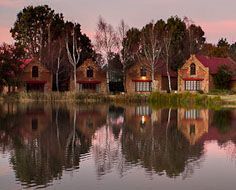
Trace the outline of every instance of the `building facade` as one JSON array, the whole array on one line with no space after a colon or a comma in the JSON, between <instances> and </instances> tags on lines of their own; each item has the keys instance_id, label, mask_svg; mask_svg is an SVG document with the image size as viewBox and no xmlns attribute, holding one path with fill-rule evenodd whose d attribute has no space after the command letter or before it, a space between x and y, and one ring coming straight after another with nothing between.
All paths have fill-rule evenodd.
<instances>
[{"instance_id":1,"label":"building facade","mask_svg":"<svg viewBox=\"0 0 236 190\"><path fill-rule=\"evenodd\" d=\"M191 56L185 63L178 71L178 91L181 92L189 91L193 92L200 91L207 93L211 90L215 88L214 81L214 75L217 74L218 70L221 66L225 65L230 68L230 69L233 73L236 69L236 64L232 59L228 58L223 58L211 57L199 55L191 55ZM232 77L230 84L231 89L235 88L236 86L234 78L236 77Z\"/></svg>"},{"instance_id":2,"label":"building facade","mask_svg":"<svg viewBox=\"0 0 236 190\"><path fill-rule=\"evenodd\" d=\"M24 91L29 92L33 91L44 92L48 92L52 91L52 76L49 70L44 66L36 59L28 59L23 61L24 63L20 66L22 70L22 72L20 78L22 84L19 88L19 91Z\"/></svg>"},{"instance_id":3,"label":"building facade","mask_svg":"<svg viewBox=\"0 0 236 190\"><path fill-rule=\"evenodd\" d=\"M149 93L155 90L151 89L153 88L157 91L168 91L169 89L167 74L166 68L166 64L160 61L156 65L156 71L154 75L155 80L153 81L151 77L151 73L149 69L147 69L146 64L143 62L137 62L128 69L127 70L125 78L126 78L125 82L126 92L129 93L141 93L139 94L145 93ZM177 73L170 69L171 84L172 90L177 90ZM152 81L153 83L153 87L152 85Z\"/></svg>"},{"instance_id":4,"label":"building facade","mask_svg":"<svg viewBox=\"0 0 236 190\"><path fill-rule=\"evenodd\" d=\"M106 93L107 91L106 76L106 72L103 71L98 64L97 64L91 59L87 59L82 65L78 67L76 72L77 78L76 92L97 93ZM75 81L71 80L71 89L74 89L74 82Z\"/></svg>"}]
</instances>

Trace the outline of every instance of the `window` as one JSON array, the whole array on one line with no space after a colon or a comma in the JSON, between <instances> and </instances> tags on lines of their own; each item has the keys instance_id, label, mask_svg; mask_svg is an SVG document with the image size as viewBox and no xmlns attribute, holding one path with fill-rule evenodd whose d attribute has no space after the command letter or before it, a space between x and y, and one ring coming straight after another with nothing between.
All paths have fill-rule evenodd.
<instances>
[{"instance_id":1,"label":"window","mask_svg":"<svg viewBox=\"0 0 236 190\"><path fill-rule=\"evenodd\" d=\"M96 87L97 85L93 83L86 83L82 84L82 89L85 90L96 90Z\"/></svg>"},{"instance_id":2,"label":"window","mask_svg":"<svg viewBox=\"0 0 236 190\"><path fill-rule=\"evenodd\" d=\"M196 75L196 66L193 62L190 66L190 75Z\"/></svg>"},{"instance_id":3,"label":"window","mask_svg":"<svg viewBox=\"0 0 236 190\"><path fill-rule=\"evenodd\" d=\"M185 81L185 90L192 91L197 91L201 89L200 81L187 81L189 80Z\"/></svg>"},{"instance_id":4,"label":"window","mask_svg":"<svg viewBox=\"0 0 236 190\"><path fill-rule=\"evenodd\" d=\"M36 118L32 119L32 124L31 122L32 130L37 130L38 126L38 119L34 119Z\"/></svg>"},{"instance_id":5,"label":"window","mask_svg":"<svg viewBox=\"0 0 236 190\"><path fill-rule=\"evenodd\" d=\"M193 135L196 133L195 132L195 126L196 125L192 124L190 126L190 135L194 134Z\"/></svg>"},{"instance_id":6,"label":"window","mask_svg":"<svg viewBox=\"0 0 236 190\"><path fill-rule=\"evenodd\" d=\"M141 77L145 77L147 74L147 72L145 68L143 67L141 67L140 71L140 75Z\"/></svg>"},{"instance_id":7,"label":"window","mask_svg":"<svg viewBox=\"0 0 236 190\"><path fill-rule=\"evenodd\" d=\"M135 91L138 92L150 92L151 90L151 82L135 82Z\"/></svg>"},{"instance_id":8,"label":"window","mask_svg":"<svg viewBox=\"0 0 236 190\"><path fill-rule=\"evenodd\" d=\"M39 74L38 69L38 67L37 66L33 66L32 69L32 76L33 78L37 78Z\"/></svg>"},{"instance_id":9,"label":"window","mask_svg":"<svg viewBox=\"0 0 236 190\"><path fill-rule=\"evenodd\" d=\"M185 113L185 119L199 119L200 117L200 111L196 109L189 109L191 110L186 110Z\"/></svg>"},{"instance_id":10,"label":"window","mask_svg":"<svg viewBox=\"0 0 236 190\"><path fill-rule=\"evenodd\" d=\"M87 70L87 77L89 78L93 78L93 68L92 67L88 67Z\"/></svg>"},{"instance_id":11,"label":"window","mask_svg":"<svg viewBox=\"0 0 236 190\"><path fill-rule=\"evenodd\" d=\"M149 106L137 106L135 112L135 114L140 116L141 114L141 116L144 115L151 115L151 110Z\"/></svg>"}]
</instances>

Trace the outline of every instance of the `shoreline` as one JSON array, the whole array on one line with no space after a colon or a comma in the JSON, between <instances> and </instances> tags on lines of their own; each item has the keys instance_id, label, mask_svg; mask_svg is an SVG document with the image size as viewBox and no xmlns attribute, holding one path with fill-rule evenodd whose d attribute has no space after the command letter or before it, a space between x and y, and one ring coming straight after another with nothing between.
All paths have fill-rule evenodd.
<instances>
[{"instance_id":1,"label":"shoreline","mask_svg":"<svg viewBox=\"0 0 236 190\"><path fill-rule=\"evenodd\" d=\"M193 107L214 108L216 109L225 105L229 106L230 105L236 107L236 95L232 95L235 97L231 100L230 96L220 95L211 95L195 93L167 93L153 92L150 94L119 94L115 95L93 94L78 93L66 92L36 93L35 92L29 93L21 92L19 93L15 93L4 95L0 94L0 102L7 102L26 103L35 102L66 103L64 102L73 103L86 103L90 104L97 103L114 103L137 104L147 103L152 106L159 107L184 107L189 108Z\"/></svg>"}]
</instances>

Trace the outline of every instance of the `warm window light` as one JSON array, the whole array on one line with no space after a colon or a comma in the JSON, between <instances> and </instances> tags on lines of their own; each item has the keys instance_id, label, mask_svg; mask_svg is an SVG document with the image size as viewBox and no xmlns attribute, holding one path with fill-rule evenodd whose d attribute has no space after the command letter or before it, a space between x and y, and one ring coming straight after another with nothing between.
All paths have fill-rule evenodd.
<instances>
[{"instance_id":1,"label":"warm window light","mask_svg":"<svg viewBox=\"0 0 236 190\"><path fill-rule=\"evenodd\" d=\"M142 116L141 121L142 125L145 125L146 120L145 116Z\"/></svg>"},{"instance_id":2,"label":"warm window light","mask_svg":"<svg viewBox=\"0 0 236 190\"><path fill-rule=\"evenodd\" d=\"M146 76L142 76L141 79L145 80L146 78Z\"/></svg>"}]
</instances>

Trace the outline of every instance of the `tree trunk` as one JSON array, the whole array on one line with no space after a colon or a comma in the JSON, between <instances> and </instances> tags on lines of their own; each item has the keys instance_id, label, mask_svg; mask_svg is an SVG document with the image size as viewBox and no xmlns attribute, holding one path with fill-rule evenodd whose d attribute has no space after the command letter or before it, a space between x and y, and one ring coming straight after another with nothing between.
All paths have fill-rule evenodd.
<instances>
[{"instance_id":1,"label":"tree trunk","mask_svg":"<svg viewBox=\"0 0 236 190\"><path fill-rule=\"evenodd\" d=\"M166 68L167 72L168 82L169 92L173 91L172 90L171 83L171 79L169 71L169 55L167 52L166 63Z\"/></svg>"},{"instance_id":2,"label":"tree trunk","mask_svg":"<svg viewBox=\"0 0 236 190\"><path fill-rule=\"evenodd\" d=\"M153 92L156 91L155 84L155 72L154 65L155 67L154 63L154 61L151 66L151 72L152 86L152 90Z\"/></svg>"},{"instance_id":3,"label":"tree trunk","mask_svg":"<svg viewBox=\"0 0 236 190\"><path fill-rule=\"evenodd\" d=\"M76 70L76 66L75 64L73 70L74 84L74 92L78 91L77 90L77 83Z\"/></svg>"}]
</instances>

